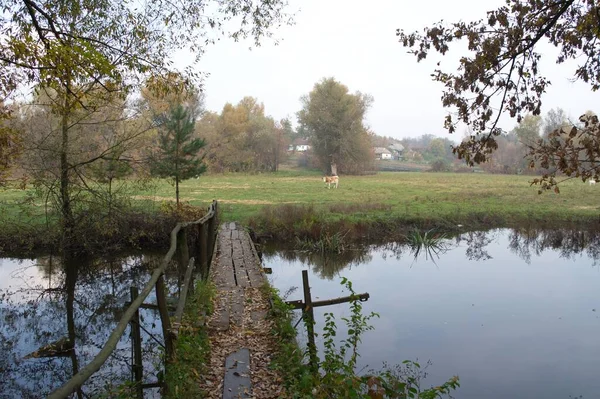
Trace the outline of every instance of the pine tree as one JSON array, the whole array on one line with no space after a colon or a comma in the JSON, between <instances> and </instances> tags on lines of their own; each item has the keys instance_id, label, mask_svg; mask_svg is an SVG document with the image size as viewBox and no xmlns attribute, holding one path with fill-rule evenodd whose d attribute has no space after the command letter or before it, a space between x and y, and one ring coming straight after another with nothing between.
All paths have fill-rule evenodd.
<instances>
[{"instance_id":1,"label":"pine tree","mask_svg":"<svg viewBox=\"0 0 600 399\"><path fill-rule=\"evenodd\" d=\"M206 168L202 161L202 157L197 156L199 152L205 145L205 140L192 137L194 130L195 122L186 109L182 105L178 105L170 110L169 114L158 118L163 120L162 121L158 137L159 141L159 148L156 154L152 158L151 173L155 176L173 179L176 189L176 201L178 207L179 205L179 182L199 175L205 172Z\"/></svg>"}]
</instances>

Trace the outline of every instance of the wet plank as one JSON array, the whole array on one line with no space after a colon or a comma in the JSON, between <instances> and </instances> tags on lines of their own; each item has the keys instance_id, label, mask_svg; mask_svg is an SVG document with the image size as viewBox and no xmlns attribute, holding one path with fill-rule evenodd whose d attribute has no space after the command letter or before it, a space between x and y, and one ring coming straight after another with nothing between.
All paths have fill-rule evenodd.
<instances>
[{"instance_id":1,"label":"wet plank","mask_svg":"<svg viewBox=\"0 0 600 399\"><path fill-rule=\"evenodd\" d=\"M227 357L225 363L225 373L223 387L223 399L250 398L251 394L250 365L250 351L246 348L240 348L238 351L234 352Z\"/></svg>"}]
</instances>

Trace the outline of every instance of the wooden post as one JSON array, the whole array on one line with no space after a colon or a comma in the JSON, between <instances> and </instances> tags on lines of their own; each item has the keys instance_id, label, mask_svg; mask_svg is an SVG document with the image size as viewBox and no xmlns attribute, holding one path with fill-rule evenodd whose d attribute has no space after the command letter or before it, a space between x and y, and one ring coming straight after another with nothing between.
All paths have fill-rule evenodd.
<instances>
[{"instance_id":1,"label":"wooden post","mask_svg":"<svg viewBox=\"0 0 600 399\"><path fill-rule=\"evenodd\" d=\"M163 335L165 341L166 361L168 362L172 360L174 353L173 346L173 342L171 332L171 328L170 317L168 311L166 296L166 289L164 279L164 275L161 275L157 281L156 286L156 291L157 303L161 320Z\"/></svg>"},{"instance_id":2,"label":"wooden post","mask_svg":"<svg viewBox=\"0 0 600 399\"><path fill-rule=\"evenodd\" d=\"M184 273L189 263L189 248L188 246L186 228L181 228L177 235L177 249L179 269L179 274L181 277Z\"/></svg>"},{"instance_id":3,"label":"wooden post","mask_svg":"<svg viewBox=\"0 0 600 399\"><path fill-rule=\"evenodd\" d=\"M303 310L303 315L305 319L305 324L307 329L309 358L310 363L313 373L317 373L319 368L315 341L314 328L314 315L311 296L307 269L302 271L304 302L305 306Z\"/></svg>"},{"instance_id":4,"label":"wooden post","mask_svg":"<svg viewBox=\"0 0 600 399\"><path fill-rule=\"evenodd\" d=\"M212 255L216 239L215 238L215 229L216 217L216 213L215 211L215 215L209 219L208 224L208 243L207 247L208 251L207 258L208 264L210 265L212 261Z\"/></svg>"},{"instance_id":5,"label":"wooden post","mask_svg":"<svg viewBox=\"0 0 600 399\"><path fill-rule=\"evenodd\" d=\"M140 319L139 310L136 311L131 322L131 334L134 356L132 368L135 385L136 397L139 399L143 399L143 366L142 353L141 338ZM133 302L139 294L137 287L130 287L131 302Z\"/></svg>"},{"instance_id":6,"label":"wooden post","mask_svg":"<svg viewBox=\"0 0 600 399\"><path fill-rule=\"evenodd\" d=\"M199 262L201 275L203 279L208 278L208 256L209 251L208 230L208 223L203 223L198 227L200 228L199 241L199 249L200 247L199 256Z\"/></svg>"},{"instance_id":7,"label":"wooden post","mask_svg":"<svg viewBox=\"0 0 600 399\"><path fill-rule=\"evenodd\" d=\"M194 258L192 257L187 268L182 290L180 296L177 307L175 313L173 327L173 337L176 339L178 336L179 330L185 307L187 295L189 290L192 279L192 273L194 269Z\"/></svg>"}]
</instances>

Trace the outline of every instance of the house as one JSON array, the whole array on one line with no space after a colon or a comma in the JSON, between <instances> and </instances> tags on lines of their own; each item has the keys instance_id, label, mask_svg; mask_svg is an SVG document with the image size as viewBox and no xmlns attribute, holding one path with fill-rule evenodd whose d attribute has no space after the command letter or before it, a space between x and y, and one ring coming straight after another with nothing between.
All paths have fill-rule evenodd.
<instances>
[{"instance_id":1,"label":"house","mask_svg":"<svg viewBox=\"0 0 600 399\"><path fill-rule=\"evenodd\" d=\"M292 144L289 146L288 151L305 152L311 149L311 146L308 140L309 139L295 139Z\"/></svg>"},{"instance_id":2,"label":"house","mask_svg":"<svg viewBox=\"0 0 600 399\"><path fill-rule=\"evenodd\" d=\"M375 147L373 148L375 155L375 159L386 160L393 159L393 156L391 152L387 149L383 147Z\"/></svg>"},{"instance_id":3,"label":"house","mask_svg":"<svg viewBox=\"0 0 600 399\"><path fill-rule=\"evenodd\" d=\"M403 145L399 143L392 143L388 148L391 152L393 156L394 159L401 159L404 151L405 149Z\"/></svg>"}]
</instances>

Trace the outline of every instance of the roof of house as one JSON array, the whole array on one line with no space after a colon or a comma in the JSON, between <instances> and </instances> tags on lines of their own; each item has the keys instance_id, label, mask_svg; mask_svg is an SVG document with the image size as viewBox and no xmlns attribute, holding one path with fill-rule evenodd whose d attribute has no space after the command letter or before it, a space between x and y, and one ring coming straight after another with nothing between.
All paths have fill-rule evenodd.
<instances>
[{"instance_id":1,"label":"roof of house","mask_svg":"<svg viewBox=\"0 0 600 399\"><path fill-rule=\"evenodd\" d=\"M391 149L397 151L404 151L404 146L402 144L398 143L394 143L388 147Z\"/></svg>"},{"instance_id":2,"label":"roof of house","mask_svg":"<svg viewBox=\"0 0 600 399\"><path fill-rule=\"evenodd\" d=\"M391 152L387 149L383 147L374 147L374 150L375 154L391 154Z\"/></svg>"}]
</instances>

